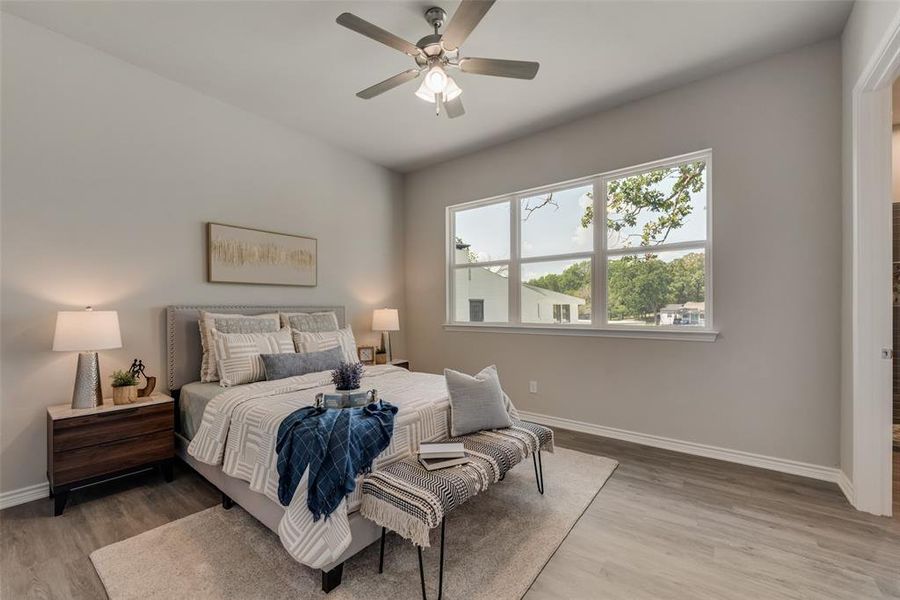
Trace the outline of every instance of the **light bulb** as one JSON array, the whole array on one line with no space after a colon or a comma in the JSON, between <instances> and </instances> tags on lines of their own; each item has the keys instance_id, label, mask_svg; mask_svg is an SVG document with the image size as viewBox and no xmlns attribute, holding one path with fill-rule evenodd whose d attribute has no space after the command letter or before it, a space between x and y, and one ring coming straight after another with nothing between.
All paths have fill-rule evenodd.
<instances>
[{"instance_id":1,"label":"light bulb","mask_svg":"<svg viewBox=\"0 0 900 600\"><path fill-rule=\"evenodd\" d=\"M443 93L445 102L451 101L460 95L462 91L453 79L454 78L448 76L446 85ZM432 103L436 102L435 94L429 87L427 77L419 87L416 92L416 96L427 102Z\"/></svg>"},{"instance_id":2,"label":"light bulb","mask_svg":"<svg viewBox=\"0 0 900 600\"><path fill-rule=\"evenodd\" d=\"M425 83L427 87L433 94L442 93L447 85L448 77L444 70L440 66L435 66L428 71L425 78Z\"/></svg>"}]
</instances>

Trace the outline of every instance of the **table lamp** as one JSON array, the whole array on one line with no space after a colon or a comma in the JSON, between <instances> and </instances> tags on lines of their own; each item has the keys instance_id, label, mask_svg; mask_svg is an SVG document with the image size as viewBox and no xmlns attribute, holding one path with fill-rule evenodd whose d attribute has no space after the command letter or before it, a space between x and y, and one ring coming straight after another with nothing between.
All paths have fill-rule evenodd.
<instances>
[{"instance_id":1,"label":"table lamp","mask_svg":"<svg viewBox=\"0 0 900 600\"><path fill-rule=\"evenodd\" d=\"M96 351L122 347L117 311L94 311L90 306L83 311L58 311L52 350L57 351L79 351L72 403L72 409L97 407L102 404L102 397L98 355Z\"/></svg>"},{"instance_id":2,"label":"table lamp","mask_svg":"<svg viewBox=\"0 0 900 600\"><path fill-rule=\"evenodd\" d=\"M386 348L388 365L392 361L390 335L390 331L399 331L399 318L397 309L386 308L376 309L373 314L372 326L372 330L382 332L382 335L387 334L387 343Z\"/></svg>"}]
</instances>

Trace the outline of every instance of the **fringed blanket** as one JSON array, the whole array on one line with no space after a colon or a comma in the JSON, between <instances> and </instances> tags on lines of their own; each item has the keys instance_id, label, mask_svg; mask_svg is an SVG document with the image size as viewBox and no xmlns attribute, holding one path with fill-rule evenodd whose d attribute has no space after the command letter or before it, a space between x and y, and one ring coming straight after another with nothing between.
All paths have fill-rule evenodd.
<instances>
[{"instance_id":1,"label":"fringed blanket","mask_svg":"<svg viewBox=\"0 0 900 600\"><path fill-rule=\"evenodd\" d=\"M294 412L280 423L276 450L278 454L279 500L283 506L289 505L301 480L308 469L307 505L316 522L323 516L328 517L346 496L354 491L358 475L370 472L373 460L390 444L397 407L380 401L362 407L335 409L304 407Z\"/></svg>"},{"instance_id":2,"label":"fringed blanket","mask_svg":"<svg viewBox=\"0 0 900 600\"><path fill-rule=\"evenodd\" d=\"M470 462L462 466L432 471L425 470L413 456L379 470L364 478L362 485L362 515L422 547L429 547L429 531L439 525L446 514L498 481L514 466L538 450L553 451L553 432L549 428L516 419L510 428L473 433L448 440L463 443Z\"/></svg>"}]
</instances>

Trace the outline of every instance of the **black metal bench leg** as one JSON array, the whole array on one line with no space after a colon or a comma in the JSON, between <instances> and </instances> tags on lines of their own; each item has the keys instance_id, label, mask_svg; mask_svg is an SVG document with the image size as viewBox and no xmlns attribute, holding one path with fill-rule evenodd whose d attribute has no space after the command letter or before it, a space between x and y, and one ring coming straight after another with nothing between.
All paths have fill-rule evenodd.
<instances>
[{"instance_id":1,"label":"black metal bench leg","mask_svg":"<svg viewBox=\"0 0 900 600\"><path fill-rule=\"evenodd\" d=\"M538 451L532 454L534 464L534 468L537 487L540 494L544 495L544 485L542 465L541 454L540 448Z\"/></svg>"},{"instance_id":2,"label":"black metal bench leg","mask_svg":"<svg viewBox=\"0 0 900 600\"><path fill-rule=\"evenodd\" d=\"M322 586L322 591L326 593L326 594L330 592L341 584L343 567L345 563L341 563L328 572L321 570Z\"/></svg>"},{"instance_id":3,"label":"black metal bench leg","mask_svg":"<svg viewBox=\"0 0 900 600\"><path fill-rule=\"evenodd\" d=\"M442 600L444 563L445 535L445 519L442 519L441 526L441 541L439 563L439 573L438 600ZM427 600L427 594L425 584L425 579L422 552L422 547L418 546L418 557L423 600Z\"/></svg>"},{"instance_id":4,"label":"black metal bench leg","mask_svg":"<svg viewBox=\"0 0 900 600\"><path fill-rule=\"evenodd\" d=\"M378 569L379 574L383 573L384 557L385 544L386 532L386 528L382 527L380 546L379 571Z\"/></svg>"},{"instance_id":5,"label":"black metal bench leg","mask_svg":"<svg viewBox=\"0 0 900 600\"><path fill-rule=\"evenodd\" d=\"M227 495L223 491L222 496L222 507L226 510L230 510L235 504L233 500Z\"/></svg>"}]
</instances>

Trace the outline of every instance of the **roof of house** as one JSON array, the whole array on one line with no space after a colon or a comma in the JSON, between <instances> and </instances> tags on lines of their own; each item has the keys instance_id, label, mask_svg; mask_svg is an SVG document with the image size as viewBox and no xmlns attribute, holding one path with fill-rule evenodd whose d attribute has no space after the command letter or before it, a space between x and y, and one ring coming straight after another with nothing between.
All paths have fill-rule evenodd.
<instances>
[{"instance_id":1,"label":"roof of house","mask_svg":"<svg viewBox=\"0 0 900 600\"><path fill-rule=\"evenodd\" d=\"M690 310L698 310L702 311L705 310L705 302L687 302L684 304L684 308Z\"/></svg>"},{"instance_id":2,"label":"roof of house","mask_svg":"<svg viewBox=\"0 0 900 600\"><path fill-rule=\"evenodd\" d=\"M585 300L581 298L542 288L530 284L522 283L523 287L530 290L551 301L556 300L560 303L583 305L587 303Z\"/></svg>"}]
</instances>

